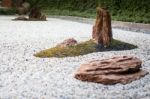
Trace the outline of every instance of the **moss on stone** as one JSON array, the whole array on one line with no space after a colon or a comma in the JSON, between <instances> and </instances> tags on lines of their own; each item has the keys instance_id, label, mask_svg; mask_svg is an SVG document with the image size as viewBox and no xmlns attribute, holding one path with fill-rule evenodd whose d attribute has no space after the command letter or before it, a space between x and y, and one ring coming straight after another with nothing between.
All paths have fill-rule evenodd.
<instances>
[{"instance_id":1,"label":"moss on stone","mask_svg":"<svg viewBox=\"0 0 150 99\"><path fill-rule=\"evenodd\" d=\"M66 48L55 47L41 51L35 54L34 55L34 56L43 58L54 57L62 58L63 57L72 57L76 56L83 55L95 52L104 51L111 51L115 50L113 51L122 50L128 50L132 49L137 48L137 46L123 42L122 42L118 40L113 40L109 47L105 48L98 48L96 44L91 40L87 41L86 41L78 44L74 46L64 47Z\"/></svg>"}]
</instances>

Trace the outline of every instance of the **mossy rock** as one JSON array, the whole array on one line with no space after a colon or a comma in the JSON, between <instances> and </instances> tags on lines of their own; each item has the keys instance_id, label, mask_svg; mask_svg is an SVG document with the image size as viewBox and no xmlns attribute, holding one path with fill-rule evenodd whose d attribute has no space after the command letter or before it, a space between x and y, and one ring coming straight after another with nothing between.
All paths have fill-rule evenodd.
<instances>
[{"instance_id":1,"label":"mossy rock","mask_svg":"<svg viewBox=\"0 0 150 99\"><path fill-rule=\"evenodd\" d=\"M95 52L106 51L113 51L126 50L130 50L136 48L137 48L137 46L123 42L122 42L118 40L112 40L112 43L106 48L98 48L96 44L91 40L87 41L86 41L78 44L74 46L65 47L63 48L59 47L55 47L41 51L35 54L34 55L34 56L43 58L54 57L62 58L63 57L72 57L76 56L83 55Z\"/></svg>"}]
</instances>

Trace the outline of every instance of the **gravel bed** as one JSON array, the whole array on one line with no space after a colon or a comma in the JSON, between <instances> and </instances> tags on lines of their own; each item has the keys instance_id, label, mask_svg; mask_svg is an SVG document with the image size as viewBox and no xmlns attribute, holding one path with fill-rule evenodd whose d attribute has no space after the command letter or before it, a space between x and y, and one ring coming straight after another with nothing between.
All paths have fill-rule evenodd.
<instances>
[{"instance_id":1,"label":"gravel bed","mask_svg":"<svg viewBox=\"0 0 150 99\"><path fill-rule=\"evenodd\" d=\"M49 48L54 46L58 43L68 38L73 37L79 41L83 41L87 40L91 38L92 25L83 23L74 22L53 18L49 18L48 21L43 22L35 21L31 22L27 21L10 21L15 17L11 16L0 16L0 70L0 99L150 99L150 74L141 79L126 85L119 84L108 86L110 85L105 85L93 83L82 82L74 78L74 71L78 68L80 64L93 59L101 59L110 57L116 55L133 55L143 60L143 68L149 72L150 72L150 34L135 32L127 31L119 29L113 29L114 38L120 40L133 44L137 45L139 47L133 50L119 51L99 52L77 57L57 58L37 58L33 56L34 53L43 49Z\"/></svg>"}]
</instances>

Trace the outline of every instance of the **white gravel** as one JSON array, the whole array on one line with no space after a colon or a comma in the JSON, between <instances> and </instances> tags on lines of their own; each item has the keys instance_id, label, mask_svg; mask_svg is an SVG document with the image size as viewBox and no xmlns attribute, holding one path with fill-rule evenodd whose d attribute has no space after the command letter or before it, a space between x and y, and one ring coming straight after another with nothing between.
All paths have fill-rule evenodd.
<instances>
[{"instance_id":1,"label":"white gravel","mask_svg":"<svg viewBox=\"0 0 150 99\"><path fill-rule=\"evenodd\" d=\"M126 85L119 84L108 86L100 84L82 82L74 78L74 71L78 68L80 64L93 59L101 59L110 57L116 55L133 55L143 60L143 69L144 69L150 72L150 34L146 34L127 31L117 29L113 29L114 38L133 44L138 45L138 49L123 51L114 51L94 53L82 56L77 57L59 58L48 58L43 59L34 57L33 54L38 51L55 46L57 43L62 41L67 38L73 37L78 40L81 41L87 40L91 38L92 25L88 24L74 22L57 19L53 18L49 18L47 22L10 21L15 17L11 16L0 16L0 70L0 99L150 99L150 74L141 79Z\"/></svg>"}]
</instances>

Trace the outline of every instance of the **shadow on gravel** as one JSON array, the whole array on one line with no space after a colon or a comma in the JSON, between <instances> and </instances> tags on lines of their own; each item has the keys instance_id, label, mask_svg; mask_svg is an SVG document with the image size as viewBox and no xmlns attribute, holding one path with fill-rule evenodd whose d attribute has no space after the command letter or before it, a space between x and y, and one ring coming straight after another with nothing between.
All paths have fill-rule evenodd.
<instances>
[{"instance_id":1,"label":"shadow on gravel","mask_svg":"<svg viewBox=\"0 0 150 99\"><path fill-rule=\"evenodd\" d=\"M100 52L105 51L118 51L127 50L131 50L137 48L139 48L135 45L127 43L117 40L113 40L111 44L109 44L111 45L106 48L102 48L96 47L97 49L97 51L102 51Z\"/></svg>"}]
</instances>

